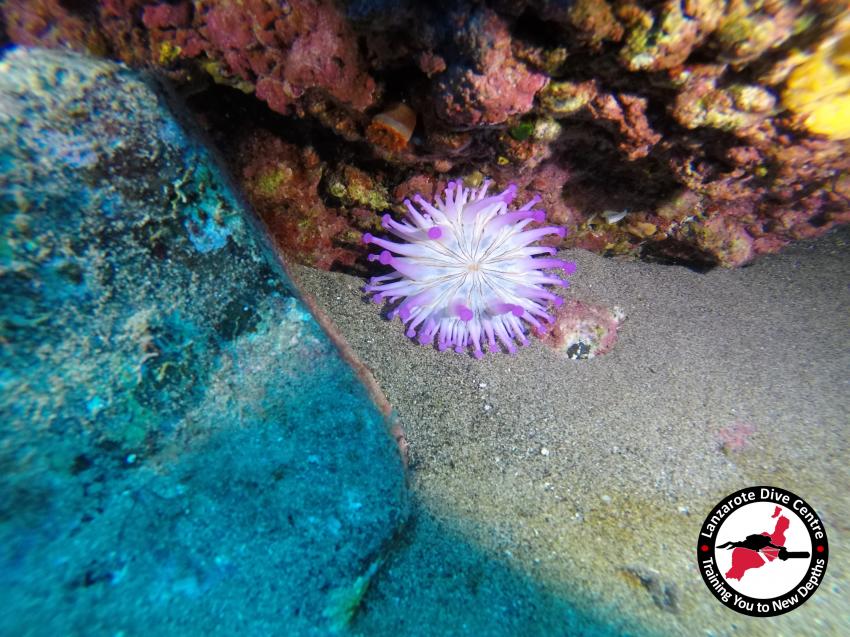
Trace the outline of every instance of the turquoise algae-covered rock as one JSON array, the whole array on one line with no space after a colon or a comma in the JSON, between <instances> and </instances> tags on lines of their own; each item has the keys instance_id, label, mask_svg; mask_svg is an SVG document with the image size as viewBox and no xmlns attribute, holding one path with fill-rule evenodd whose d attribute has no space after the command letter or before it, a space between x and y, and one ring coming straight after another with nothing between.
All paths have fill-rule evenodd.
<instances>
[{"instance_id":1,"label":"turquoise algae-covered rock","mask_svg":"<svg viewBox=\"0 0 850 637\"><path fill-rule=\"evenodd\" d=\"M0 61L0 587L3 591L0 634L43 635L239 634L322 635L347 623L408 507L402 462L383 418L356 377L300 301L257 228L208 153L179 120L169 94L148 77L115 64L66 53L16 49Z\"/></svg>"}]
</instances>

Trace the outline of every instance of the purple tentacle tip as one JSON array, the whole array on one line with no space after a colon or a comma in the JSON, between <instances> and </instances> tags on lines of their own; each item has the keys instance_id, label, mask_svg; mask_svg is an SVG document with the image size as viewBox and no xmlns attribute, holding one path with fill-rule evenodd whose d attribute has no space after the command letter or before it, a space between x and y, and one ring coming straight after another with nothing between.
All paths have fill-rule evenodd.
<instances>
[{"instance_id":1,"label":"purple tentacle tip","mask_svg":"<svg viewBox=\"0 0 850 637\"><path fill-rule=\"evenodd\" d=\"M365 244L369 244L372 240L374 238L373 235L367 232L363 234L362 238L362 242Z\"/></svg>"}]
</instances>

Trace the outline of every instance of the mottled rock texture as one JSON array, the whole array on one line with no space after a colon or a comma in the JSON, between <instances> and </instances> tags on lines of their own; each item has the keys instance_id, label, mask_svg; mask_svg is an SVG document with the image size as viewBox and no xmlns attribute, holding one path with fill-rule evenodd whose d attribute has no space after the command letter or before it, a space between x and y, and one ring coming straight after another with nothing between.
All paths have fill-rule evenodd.
<instances>
[{"instance_id":1,"label":"mottled rock texture","mask_svg":"<svg viewBox=\"0 0 850 637\"><path fill-rule=\"evenodd\" d=\"M96 0L90 3L64 3L53 0L14 0L2 7L8 37L17 43L75 47L159 70L194 94L196 109L225 148L250 198L275 229L280 245L299 260L322 267L366 267L356 236L373 228L381 197L366 195L363 202L333 196L332 188L348 188L337 178L358 169L382 193L411 180L432 180L441 188L450 177L494 176L501 186L513 180L553 194L573 230L564 243L606 253L681 260L700 265L739 266L800 238L815 236L848 219L850 145L850 11L845 3L826 0L674 0L536 0L435 3L376 0L294 0L290 2L203 0ZM415 109L417 125L409 142L388 146L367 135L372 119L401 101ZM283 165L293 176L258 193L253 176ZM292 189L304 191L304 201L291 202ZM245 178L245 150L255 155ZM256 150L267 139L269 153ZM281 142L295 147L282 153ZM307 156L313 168L302 170Z\"/></svg>"},{"instance_id":2,"label":"mottled rock texture","mask_svg":"<svg viewBox=\"0 0 850 637\"><path fill-rule=\"evenodd\" d=\"M357 378L295 294L258 228L205 148L173 113L171 98L148 76L119 65L64 52L16 49L0 61L0 495L0 586L4 591L0 633L22 635L186 634L187 627L208 634L237 634L249 626L254 633L324 635L356 614L359 598L406 513L407 500L403 465L385 422Z\"/></svg>"}]
</instances>

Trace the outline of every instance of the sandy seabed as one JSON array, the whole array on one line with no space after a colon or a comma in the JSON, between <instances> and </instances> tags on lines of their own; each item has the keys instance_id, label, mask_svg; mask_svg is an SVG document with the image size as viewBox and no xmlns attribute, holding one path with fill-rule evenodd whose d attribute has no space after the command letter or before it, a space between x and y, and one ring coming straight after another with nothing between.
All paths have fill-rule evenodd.
<instances>
[{"instance_id":1,"label":"sandy seabed","mask_svg":"<svg viewBox=\"0 0 850 637\"><path fill-rule=\"evenodd\" d=\"M400 323L383 320L380 308L364 299L361 278L298 267L292 272L304 292L312 295L375 378L393 407L409 442L410 483L422 521L397 551L415 554L429 524L438 526L538 590L583 611L589 633L636 634L679 635L850 635L850 469L850 230L843 228L817 240L805 241L743 269L696 272L685 267L609 259L579 250L560 254L579 263L566 297L625 309L627 317L613 352L590 360L572 360L536 341L515 356L489 355L482 360L417 345L405 337ZM830 558L825 580L812 599L793 612L769 620L732 613L711 596L697 569L695 551L700 525L715 503L740 488L773 484L798 494L816 508L829 534ZM475 607L485 603L474 585L447 594L435 580L446 557L433 547L378 574L354 629L367 632L381 625L409 628L399 616L435 605L451 634L495 634L581 632L582 618L566 621L552 600L521 612L526 624L482 627ZM388 593L402 568L419 570L418 597L413 610ZM519 580L489 578L486 565L477 579L497 588Z\"/></svg>"}]
</instances>

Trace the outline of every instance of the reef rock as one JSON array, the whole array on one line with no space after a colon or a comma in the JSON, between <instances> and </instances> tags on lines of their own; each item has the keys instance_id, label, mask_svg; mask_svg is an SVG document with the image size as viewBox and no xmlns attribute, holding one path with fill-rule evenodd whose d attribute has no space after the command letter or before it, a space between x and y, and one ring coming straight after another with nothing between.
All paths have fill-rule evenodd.
<instances>
[{"instance_id":1,"label":"reef rock","mask_svg":"<svg viewBox=\"0 0 850 637\"><path fill-rule=\"evenodd\" d=\"M0 634L126 634L203 632L324 635L350 620L387 544L406 515L407 501L403 463L380 410L297 296L274 255L206 149L177 116L170 95L147 76L115 64L66 53L16 49L0 61L0 441L0 580L5 594Z\"/></svg>"},{"instance_id":2,"label":"reef rock","mask_svg":"<svg viewBox=\"0 0 850 637\"><path fill-rule=\"evenodd\" d=\"M0 6L8 38L22 44L82 49L158 70L198 96L195 111L207 121L247 192L256 193L255 175L269 166L244 167L246 148L261 163L290 144L293 158L314 151L324 174L336 176L358 170L371 190L362 204L310 185L306 199L318 204L286 203L287 219L269 225L296 229L295 233L277 232L278 243L297 259L321 267L368 267L356 239L373 228L383 209L371 205L404 183L492 175L498 188L525 183L555 189L572 222L561 247L582 247L602 253L687 262L698 266L740 266L803 237L816 236L850 220L850 60L850 9L845 1L670 0L535 0L440 3L376 0L243 0L95 0L89 3L23 0ZM260 213L269 220L267 196ZM281 190L270 199L288 201Z\"/></svg>"},{"instance_id":3,"label":"reef rock","mask_svg":"<svg viewBox=\"0 0 850 637\"><path fill-rule=\"evenodd\" d=\"M455 34L452 48L457 62L449 67L445 73L438 75L436 112L453 126L478 126L504 123L511 115L522 114L531 110L535 93L546 84L547 76L532 71L526 64L512 56L511 39L507 23L493 11L482 9L468 16Z\"/></svg>"},{"instance_id":4,"label":"reef rock","mask_svg":"<svg viewBox=\"0 0 850 637\"><path fill-rule=\"evenodd\" d=\"M555 310L555 320L543 340L554 349L574 360L585 360L610 352L617 343L619 326L626 318L624 311L620 307L609 308L572 299L565 302Z\"/></svg>"}]
</instances>

